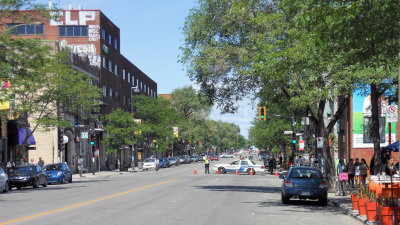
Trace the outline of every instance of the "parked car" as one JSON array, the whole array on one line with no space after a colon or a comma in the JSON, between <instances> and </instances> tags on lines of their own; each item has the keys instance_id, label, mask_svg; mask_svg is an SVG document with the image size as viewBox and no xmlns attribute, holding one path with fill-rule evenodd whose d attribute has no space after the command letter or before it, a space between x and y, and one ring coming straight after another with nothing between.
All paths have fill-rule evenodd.
<instances>
[{"instance_id":1,"label":"parked car","mask_svg":"<svg viewBox=\"0 0 400 225\"><path fill-rule=\"evenodd\" d=\"M33 188L37 188L41 185L44 187L48 186L47 185L47 176L43 169L40 166L36 165L21 165L14 168L10 174L9 179L11 187L17 187L17 189L21 189L23 187L29 186L33 186Z\"/></svg>"},{"instance_id":2,"label":"parked car","mask_svg":"<svg viewBox=\"0 0 400 225\"><path fill-rule=\"evenodd\" d=\"M143 168L144 170L155 169L157 165L157 160L154 158L149 158L145 160L143 164Z\"/></svg>"},{"instance_id":3,"label":"parked car","mask_svg":"<svg viewBox=\"0 0 400 225\"><path fill-rule=\"evenodd\" d=\"M227 164L217 164L212 167L213 170L217 171L217 169L220 174L223 174L227 172L234 172L238 171L238 173L245 173L250 174L252 171L254 175L257 172L265 172L265 168L264 165L259 165L250 160L237 160Z\"/></svg>"},{"instance_id":4,"label":"parked car","mask_svg":"<svg viewBox=\"0 0 400 225\"><path fill-rule=\"evenodd\" d=\"M48 183L58 183L62 184L67 182L72 183L72 172L66 162L62 163L60 163L50 164L46 165L44 169L47 176L47 179Z\"/></svg>"},{"instance_id":5,"label":"parked car","mask_svg":"<svg viewBox=\"0 0 400 225\"><path fill-rule=\"evenodd\" d=\"M11 189L9 183L8 175L6 174L4 170L0 167L0 191L7 192Z\"/></svg>"},{"instance_id":6,"label":"parked car","mask_svg":"<svg viewBox=\"0 0 400 225\"><path fill-rule=\"evenodd\" d=\"M314 167L302 166L296 167L291 167L288 172L287 177L280 175L280 178L283 179L281 190L281 200L283 204L288 204L289 199L293 197L299 198L300 200L307 199L318 199L318 202L322 205L327 205L327 181L323 177L322 173L318 168Z\"/></svg>"},{"instance_id":7,"label":"parked car","mask_svg":"<svg viewBox=\"0 0 400 225\"><path fill-rule=\"evenodd\" d=\"M186 163L186 159L185 156L179 156L177 157L180 163L181 164L185 164Z\"/></svg>"},{"instance_id":8,"label":"parked car","mask_svg":"<svg viewBox=\"0 0 400 225\"><path fill-rule=\"evenodd\" d=\"M166 158L160 158L159 161L159 168L166 168L170 167L170 163L168 159L169 158L164 157Z\"/></svg>"},{"instance_id":9,"label":"parked car","mask_svg":"<svg viewBox=\"0 0 400 225\"><path fill-rule=\"evenodd\" d=\"M199 156L195 155L194 155L190 157L192 163L193 162L198 162L199 160Z\"/></svg>"},{"instance_id":10,"label":"parked car","mask_svg":"<svg viewBox=\"0 0 400 225\"><path fill-rule=\"evenodd\" d=\"M185 163L191 163L191 157L188 155L183 155L183 156L185 159Z\"/></svg>"},{"instance_id":11,"label":"parked car","mask_svg":"<svg viewBox=\"0 0 400 225\"><path fill-rule=\"evenodd\" d=\"M179 164L180 166L180 160L176 157L171 157L170 156L169 161L172 167L172 165L178 166Z\"/></svg>"},{"instance_id":12,"label":"parked car","mask_svg":"<svg viewBox=\"0 0 400 225\"><path fill-rule=\"evenodd\" d=\"M204 161L205 159L205 155L203 154L199 156L198 161Z\"/></svg>"},{"instance_id":13,"label":"parked car","mask_svg":"<svg viewBox=\"0 0 400 225\"><path fill-rule=\"evenodd\" d=\"M211 155L210 158L211 161L219 161L219 157L216 155Z\"/></svg>"}]
</instances>

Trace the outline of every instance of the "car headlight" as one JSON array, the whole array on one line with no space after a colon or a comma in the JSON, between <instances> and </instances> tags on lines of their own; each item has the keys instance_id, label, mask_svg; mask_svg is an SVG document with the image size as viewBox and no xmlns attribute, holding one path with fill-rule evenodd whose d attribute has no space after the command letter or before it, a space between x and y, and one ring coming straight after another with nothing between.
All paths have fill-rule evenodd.
<instances>
[{"instance_id":1,"label":"car headlight","mask_svg":"<svg viewBox=\"0 0 400 225\"><path fill-rule=\"evenodd\" d=\"M61 176L62 174L62 172L60 170L57 174L57 176Z\"/></svg>"}]
</instances>

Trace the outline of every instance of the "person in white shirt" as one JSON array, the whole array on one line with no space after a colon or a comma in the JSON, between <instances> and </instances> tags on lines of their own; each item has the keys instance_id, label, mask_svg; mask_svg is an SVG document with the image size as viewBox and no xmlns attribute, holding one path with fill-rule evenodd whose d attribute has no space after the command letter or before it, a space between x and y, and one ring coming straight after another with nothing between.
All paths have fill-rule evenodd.
<instances>
[{"instance_id":1,"label":"person in white shirt","mask_svg":"<svg viewBox=\"0 0 400 225\"><path fill-rule=\"evenodd\" d=\"M345 164L343 159L339 159L339 162L337 166L337 172L338 176L339 174L344 172L346 164L345 166Z\"/></svg>"},{"instance_id":2,"label":"person in white shirt","mask_svg":"<svg viewBox=\"0 0 400 225\"><path fill-rule=\"evenodd\" d=\"M298 156L298 158L296 162L297 167L298 166L302 166L303 162L303 161L301 156Z\"/></svg>"},{"instance_id":3,"label":"person in white shirt","mask_svg":"<svg viewBox=\"0 0 400 225\"><path fill-rule=\"evenodd\" d=\"M355 163L355 182L358 186L360 183L361 178L360 175L360 165L359 158L356 158Z\"/></svg>"}]
</instances>

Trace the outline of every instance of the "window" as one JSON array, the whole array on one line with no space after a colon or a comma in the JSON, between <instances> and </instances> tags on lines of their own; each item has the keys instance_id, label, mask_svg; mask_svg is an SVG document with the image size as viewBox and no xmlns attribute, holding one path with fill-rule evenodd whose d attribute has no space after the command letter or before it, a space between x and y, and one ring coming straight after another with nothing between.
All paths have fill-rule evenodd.
<instances>
[{"instance_id":1,"label":"window","mask_svg":"<svg viewBox=\"0 0 400 225\"><path fill-rule=\"evenodd\" d=\"M126 96L124 95L122 95L122 104L125 105L126 105Z\"/></svg>"},{"instance_id":2,"label":"window","mask_svg":"<svg viewBox=\"0 0 400 225\"><path fill-rule=\"evenodd\" d=\"M106 40L107 34L106 30L105 29L101 29L101 35L103 40Z\"/></svg>"},{"instance_id":3,"label":"window","mask_svg":"<svg viewBox=\"0 0 400 225\"><path fill-rule=\"evenodd\" d=\"M248 162L246 161L241 161L241 163L239 164L244 165L248 165Z\"/></svg>"},{"instance_id":4,"label":"window","mask_svg":"<svg viewBox=\"0 0 400 225\"><path fill-rule=\"evenodd\" d=\"M140 83L140 89L143 90L143 84L141 80Z\"/></svg>"},{"instance_id":5,"label":"window","mask_svg":"<svg viewBox=\"0 0 400 225\"><path fill-rule=\"evenodd\" d=\"M123 79L125 80L126 79L125 74L125 69L123 69Z\"/></svg>"},{"instance_id":6,"label":"window","mask_svg":"<svg viewBox=\"0 0 400 225\"><path fill-rule=\"evenodd\" d=\"M113 43L113 38L111 34L109 34L108 38L108 42L112 47Z\"/></svg>"},{"instance_id":7,"label":"window","mask_svg":"<svg viewBox=\"0 0 400 225\"><path fill-rule=\"evenodd\" d=\"M88 27L86 26L59 26L59 36L64 37L87 37L88 35Z\"/></svg>"},{"instance_id":8,"label":"window","mask_svg":"<svg viewBox=\"0 0 400 225\"><path fill-rule=\"evenodd\" d=\"M136 86L139 87L139 81L140 80L136 79Z\"/></svg>"},{"instance_id":9,"label":"window","mask_svg":"<svg viewBox=\"0 0 400 225\"><path fill-rule=\"evenodd\" d=\"M109 52L107 45L103 44L102 43L102 48L104 52L108 54Z\"/></svg>"},{"instance_id":10,"label":"window","mask_svg":"<svg viewBox=\"0 0 400 225\"><path fill-rule=\"evenodd\" d=\"M113 91L110 87L109 89L109 97L112 98L113 96Z\"/></svg>"},{"instance_id":11,"label":"window","mask_svg":"<svg viewBox=\"0 0 400 225\"><path fill-rule=\"evenodd\" d=\"M118 50L119 48L118 49L119 44L118 40L114 40L114 48Z\"/></svg>"},{"instance_id":12,"label":"window","mask_svg":"<svg viewBox=\"0 0 400 225\"><path fill-rule=\"evenodd\" d=\"M107 69L109 68L109 61L107 57L103 56L103 67Z\"/></svg>"},{"instance_id":13,"label":"window","mask_svg":"<svg viewBox=\"0 0 400 225\"><path fill-rule=\"evenodd\" d=\"M10 34L19 35L43 35L44 33L44 25L42 24L29 25L15 24L7 24L7 29L11 30L10 31Z\"/></svg>"},{"instance_id":14,"label":"window","mask_svg":"<svg viewBox=\"0 0 400 225\"><path fill-rule=\"evenodd\" d=\"M107 86L105 85L103 85L103 96L107 96Z\"/></svg>"},{"instance_id":15,"label":"window","mask_svg":"<svg viewBox=\"0 0 400 225\"><path fill-rule=\"evenodd\" d=\"M128 83L132 82L130 81L131 79L130 80L131 76L129 72L128 73Z\"/></svg>"},{"instance_id":16,"label":"window","mask_svg":"<svg viewBox=\"0 0 400 225\"><path fill-rule=\"evenodd\" d=\"M111 73L113 68L113 63L110 59L109 61L109 67L108 68Z\"/></svg>"},{"instance_id":17,"label":"window","mask_svg":"<svg viewBox=\"0 0 400 225\"><path fill-rule=\"evenodd\" d=\"M119 101L119 92L117 91L115 91L115 99Z\"/></svg>"},{"instance_id":18,"label":"window","mask_svg":"<svg viewBox=\"0 0 400 225\"><path fill-rule=\"evenodd\" d=\"M115 64L115 72L114 70L115 75L119 76L119 68L118 64Z\"/></svg>"}]
</instances>

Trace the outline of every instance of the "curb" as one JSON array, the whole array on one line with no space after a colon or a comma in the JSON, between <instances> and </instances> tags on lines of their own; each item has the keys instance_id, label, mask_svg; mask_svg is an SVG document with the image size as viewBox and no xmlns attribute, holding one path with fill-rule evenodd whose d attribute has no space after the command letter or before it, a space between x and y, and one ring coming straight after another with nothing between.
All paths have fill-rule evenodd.
<instances>
[{"instance_id":1,"label":"curb","mask_svg":"<svg viewBox=\"0 0 400 225\"><path fill-rule=\"evenodd\" d=\"M367 217L359 215L359 211L357 210L353 210L352 207L347 206L348 204L339 203L335 201L330 199L329 201L328 199L328 204L331 206L338 207L340 210L346 214L351 216L364 224L371 225L378 225L379 223L380 222L376 222L368 221Z\"/></svg>"}]
</instances>

